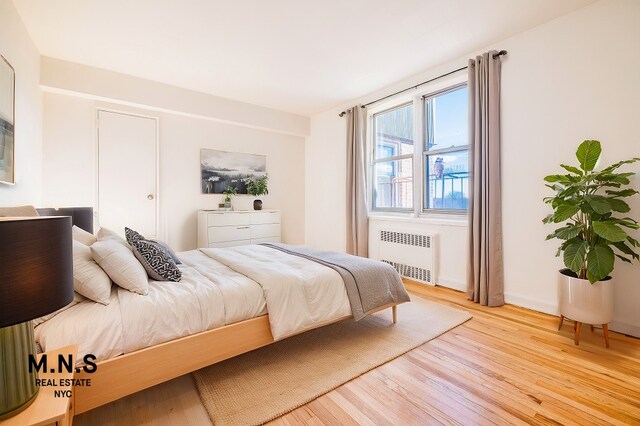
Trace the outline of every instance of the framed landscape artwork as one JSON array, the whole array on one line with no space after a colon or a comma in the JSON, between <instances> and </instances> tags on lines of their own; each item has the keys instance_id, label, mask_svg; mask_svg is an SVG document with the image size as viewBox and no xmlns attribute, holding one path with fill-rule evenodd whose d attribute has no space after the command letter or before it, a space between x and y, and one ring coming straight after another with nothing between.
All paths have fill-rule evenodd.
<instances>
[{"instance_id":1,"label":"framed landscape artwork","mask_svg":"<svg viewBox=\"0 0 640 426\"><path fill-rule=\"evenodd\" d=\"M14 121L15 109L14 105L15 99L15 73L13 68L4 57L0 54L0 183L11 184L15 184L15 178Z\"/></svg>"},{"instance_id":2,"label":"framed landscape artwork","mask_svg":"<svg viewBox=\"0 0 640 426\"><path fill-rule=\"evenodd\" d=\"M201 179L202 193L207 194L221 194L228 187L232 187L236 188L238 194L247 194L247 189L244 179L251 177L259 177L266 174L266 155L247 154L227 152L208 149L201 149Z\"/></svg>"}]
</instances>

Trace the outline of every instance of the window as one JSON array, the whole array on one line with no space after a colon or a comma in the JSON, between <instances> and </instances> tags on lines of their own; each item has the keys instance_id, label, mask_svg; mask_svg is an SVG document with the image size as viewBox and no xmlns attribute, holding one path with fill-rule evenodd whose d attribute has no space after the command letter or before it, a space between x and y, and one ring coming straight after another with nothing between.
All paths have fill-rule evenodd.
<instances>
[{"instance_id":1,"label":"window","mask_svg":"<svg viewBox=\"0 0 640 426\"><path fill-rule=\"evenodd\" d=\"M425 178L424 186L425 190L424 209L434 209L466 211L468 207L469 170L468 165L468 108L467 87L464 85L424 98L425 148L424 154Z\"/></svg>"},{"instance_id":2,"label":"window","mask_svg":"<svg viewBox=\"0 0 640 426\"><path fill-rule=\"evenodd\" d=\"M415 153L413 135L413 104L408 104L373 115L373 155L373 209L413 209L413 158Z\"/></svg>"},{"instance_id":3,"label":"window","mask_svg":"<svg viewBox=\"0 0 640 426\"><path fill-rule=\"evenodd\" d=\"M467 212L469 193L467 90L466 84L459 84L442 91L422 97L416 97L412 101L393 108L374 113L371 117L371 173L372 209L380 211L432 212L461 213ZM421 141L422 148L415 148L415 141ZM414 174L414 167L421 168Z\"/></svg>"}]
</instances>

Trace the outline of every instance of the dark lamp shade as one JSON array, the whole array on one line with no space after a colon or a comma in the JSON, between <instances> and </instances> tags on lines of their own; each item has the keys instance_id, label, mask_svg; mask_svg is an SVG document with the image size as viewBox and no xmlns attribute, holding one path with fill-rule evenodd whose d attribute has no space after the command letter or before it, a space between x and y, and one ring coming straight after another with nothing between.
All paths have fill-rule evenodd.
<instances>
[{"instance_id":1,"label":"dark lamp shade","mask_svg":"<svg viewBox=\"0 0 640 426\"><path fill-rule=\"evenodd\" d=\"M30 217L28 218L0 218L0 327L5 327L32 320L62 308L73 300L72 222L70 217Z\"/></svg>"}]
</instances>

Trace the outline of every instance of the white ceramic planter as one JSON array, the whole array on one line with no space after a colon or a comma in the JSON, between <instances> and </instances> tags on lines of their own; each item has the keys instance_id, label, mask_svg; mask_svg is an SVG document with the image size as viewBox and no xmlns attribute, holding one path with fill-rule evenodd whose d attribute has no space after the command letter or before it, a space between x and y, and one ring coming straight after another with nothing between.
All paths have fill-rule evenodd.
<instances>
[{"instance_id":1,"label":"white ceramic planter","mask_svg":"<svg viewBox=\"0 0 640 426\"><path fill-rule=\"evenodd\" d=\"M572 320L587 324L607 324L611 322L613 318L613 280L610 279L592 284L587 280L572 277L561 273L567 269L558 272L558 286L559 308L561 315Z\"/></svg>"}]
</instances>

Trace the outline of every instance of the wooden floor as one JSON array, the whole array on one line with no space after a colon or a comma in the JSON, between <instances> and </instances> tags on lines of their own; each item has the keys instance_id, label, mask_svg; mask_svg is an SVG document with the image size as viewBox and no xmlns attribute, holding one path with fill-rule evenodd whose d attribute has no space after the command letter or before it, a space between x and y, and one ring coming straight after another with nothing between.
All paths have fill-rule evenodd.
<instances>
[{"instance_id":1,"label":"wooden floor","mask_svg":"<svg viewBox=\"0 0 640 426\"><path fill-rule=\"evenodd\" d=\"M474 425L479 424L570 424L603 425L640 424L640 340L611 332L611 349L605 349L601 329L591 333L588 327L583 329L580 346L574 346L572 322L566 322L561 331L557 331L558 318L510 305L498 308L487 308L468 302L462 293L439 287L433 288L406 283L412 294L472 312L473 319L438 338L352 381L273 422L277 425L367 424L371 425L444 424ZM78 416L74 420L75 426L107 424L207 425L210 421L200 401L191 376L187 375Z\"/></svg>"}]
</instances>

